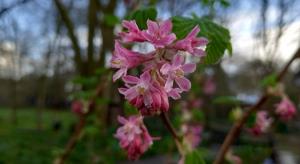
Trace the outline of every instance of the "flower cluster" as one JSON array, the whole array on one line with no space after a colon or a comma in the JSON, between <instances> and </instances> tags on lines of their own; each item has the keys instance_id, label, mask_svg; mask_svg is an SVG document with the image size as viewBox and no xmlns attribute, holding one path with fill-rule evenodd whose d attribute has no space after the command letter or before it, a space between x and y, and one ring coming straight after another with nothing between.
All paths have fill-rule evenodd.
<instances>
[{"instance_id":1,"label":"flower cluster","mask_svg":"<svg viewBox=\"0 0 300 164\"><path fill-rule=\"evenodd\" d=\"M180 40L176 40L176 35L172 31L172 22L169 20L159 22L155 22L150 20L147 21L147 29L141 31L133 19L132 21L123 21L122 25L128 31L119 33L120 39L115 41L115 49L111 61L111 67L119 70L113 75L113 82L120 78L125 82L125 87L119 88L119 92L124 95L126 100L139 109L143 115L149 115L158 114L169 109L169 102L168 98L179 99L182 92L187 91L191 88L191 83L185 76L195 71L196 67L196 63L186 63L187 54L198 57L202 57L206 54L202 48L209 42L204 38L198 37L197 36L200 30L198 26L194 27L190 33L184 38ZM153 45L154 49L152 52L144 54L127 49L122 46L122 44L128 44L137 43L140 42L147 42ZM128 70L142 65L143 69L141 74L139 77L130 75L127 75Z\"/></svg>"},{"instance_id":2,"label":"flower cluster","mask_svg":"<svg viewBox=\"0 0 300 164\"><path fill-rule=\"evenodd\" d=\"M191 87L191 82L185 77L196 70L196 63L188 63L186 59L192 56L197 57L202 57L206 54L202 48L208 43L207 39L203 38L197 36L200 31L199 27L195 26L185 38L181 39L177 39L175 34L172 31L172 22L169 20L157 22L149 20L147 22L147 29L141 30L133 19L132 21L123 21L122 25L127 31L119 33L119 38L115 42L115 49L111 61L111 67L119 70L113 76L113 82L121 78L125 85L118 90L124 96L127 101L138 109L142 115L155 115L169 110L169 97L173 99L177 99L181 98L181 93L189 91ZM151 146L153 137L152 139L142 121L143 116L132 116L127 120L119 116L119 121L124 125L117 130L115 137L120 140L120 145L123 149L127 150L129 159L135 160ZM125 45L137 43L146 42L151 44L154 48L153 52L146 53L136 52L126 48ZM140 75L128 75L129 70L137 67L142 69ZM195 144L201 141L192 136ZM195 133L201 132L197 129Z\"/></svg>"},{"instance_id":3,"label":"flower cluster","mask_svg":"<svg viewBox=\"0 0 300 164\"><path fill-rule=\"evenodd\" d=\"M296 113L296 108L293 103L288 99L290 98L284 97L281 101L281 102L275 105L276 107L276 111L275 109L276 114L278 114L281 120L286 121L287 121L293 118L293 117Z\"/></svg>"},{"instance_id":4,"label":"flower cluster","mask_svg":"<svg viewBox=\"0 0 300 164\"><path fill-rule=\"evenodd\" d=\"M271 125L273 121L273 119L268 117L268 115L266 111L258 111L256 115L256 119L253 127L248 130L252 133L250 134L252 134L256 136L261 135L261 134L266 132Z\"/></svg>"},{"instance_id":5,"label":"flower cluster","mask_svg":"<svg viewBox=\"0 0 300 164\"><path fill-rule=\"evenodd\" d=\"M196 148L200 143L202 138L201 138L203 127L200 125L188 125L186 124L182 126L182 131L184 135L184 137L183 141L184 145L186 145L189 150L192 150Z\"/></svg>"},{"instance_id":6,"label":"flower cluster","mask_svg":"<svg viewBox=\"0 0 300 164\"><path fill-rule=\"evenodd\" d=\"M123 126L118 129L116 134L115 135L116 138L120 140L119 144L123 149L127 150L129 160L135 160L139 158L141 154L142 154L151 146L153 142L153 138L149 135L148 131L144 125L142 116L130 116L128 120L122 117L118 117L118 120Z\"/></svg>"}]
</instances>

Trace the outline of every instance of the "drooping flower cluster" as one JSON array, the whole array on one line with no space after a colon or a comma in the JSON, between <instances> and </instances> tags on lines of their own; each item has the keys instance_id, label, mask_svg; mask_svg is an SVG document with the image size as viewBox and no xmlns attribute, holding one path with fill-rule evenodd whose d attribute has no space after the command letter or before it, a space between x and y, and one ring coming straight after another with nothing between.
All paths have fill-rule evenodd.
<instances>
[{"instance_id":1,"label":"drooping flower cluster","mask_svg":"<svg viewBox=\"0 0 300 164\"><path fill-rule=\"evenodd\" d=\"M197 37L200 30L198 26L194 27L190 33L184 38L180 40L176 40L176 35L172 31L172 22L169 20L159 22L155 22L150 20L147 21L147 29L141 31L134 20L132 21L123 21L122 26L128 30L119 34L120 40L115 41L115 48L111 62L111 67L119 70L114 74L113 79L115 81L120 78L125 82L125 87L120 88L119 92L124 95L126 100L136 107L145 115L159 114L160 112L167 111L169 107L169 102L168 98L179 99L182 92L187 91L191 88L191 83L185 76L195 71L196 67L195 63L186 63L185 59L187 55L182 54L190 54L197 57L203 57L205 54L202 47L206 45L208 41L205 38ZM147 42L153 45L154 49L152 52L144 54L127 49L122 47L122 43L130 44L138 42ZM127 75L128 70L142 65L144 67L143 71L139 77Z\"/></svg>"},{"instance_id":2,"label":"drooping flower cluster","mask_svg":"<svg viewBox=\"0 0 300 164\"><path fill-rule=\"evenodd\" d=\"M142 115L153 115L168 111L169 107L169 96L173 99L180 99L181 93L190 90L191 86L191 82L185 77L196 70L196 63L186 63L186 58L190 56L202 57L206 54L202 48L209 42L205 38L197 37L200 30L196 25L189 34L183 39L176 39L176 35L172 31L172 22L169 20L157 22L149 20L147 22L147 29L141 30L133 19L132 21L123 21L122 25L128 31L119 33L119 39L115 41L115 49L111 61L111 67L119 70L113 76L113 82L121 78L125 84L124 87L119 88L119 92L123 95L127 101L138 109ZM136 159L149 148L152 143L152 139L142 121L143 116L132 116L127 120L119 116L119 121L124 125L117 130L116 137L120 140L120 144L123 149L127 150L129 159ZM147 53L135 52L124 47L124 45L131 44L145 42L152 44L155 49L151 52ZM129 70L138 67L143 69L140 75L128 75Z\"/></svg>"},{"instance_id":3,"label":"drooping flower cluster","mask_svg":"<svg viewBox=\"0 0 300 164\"><path fill-rule=\"evenodd\" d=\"M281 120L286 121L287 121L293 118L293 117L296 113L296 108L293 103L288 99L290 98L285 97L283 98L282 98L281 102L275 105L276 107L276 111L275 109L276 114L278 114Z\"/></svg>"},{"instance_id":4,"label":"drooping flower cluster","mask_svg":"<svg viewBox=\"0 0 300 164\"><path fill-rule=\"evenodd\" d=\"M256 119L253 127L248 130L252 133L250 134L252 134L256 136L261 135L261 134L266 132L271 125L273 121L273 119L268 117L268 115L266 111L258 111L256 115Z\"/></svg>"},{"instance_id":5,"label":"drooping flower cluster","mask_svg":"<svg viewBox=\"0 0 300 164\"><path fill-rule=\"evenodd\" d=\"M143 120L142 116L132 116L128 118L128 120L122 117L118 117L118 120L123 126L118 129L115 135L115 137L121 141L119 143L122 148L126 150L128 154L128 158L131 160L135 160L139 158L141 154L142 154L152 145L153 141L153 139L148 132L143 122Z\"/></svg>"}]
</instances>

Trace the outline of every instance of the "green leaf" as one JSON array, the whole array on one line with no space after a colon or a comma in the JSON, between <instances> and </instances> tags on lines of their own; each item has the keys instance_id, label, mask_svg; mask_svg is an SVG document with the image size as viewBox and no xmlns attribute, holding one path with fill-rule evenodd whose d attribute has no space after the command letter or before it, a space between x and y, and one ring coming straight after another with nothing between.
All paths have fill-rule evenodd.
<instances>
[{"instance_id":1,"label":"green leaf","mask_svg":"<svg viewBox=\"0 0 300 164\"><path fill-rule=\"evenodd\" d=\"M204 119L204 115L203 111L200 110L196 108L192 110L193 120L198 121L203 121Z\"/></svg>"},{"instance_id":2,"label":"green leaf","mask_svg":"<svg viewBox=\"0 0 300 164\"><path fill-rule=\"evenodd\" d=\"M77 76L71 81L75 84L78 84L89 87L96 85L98 82L98 78L94 76L87 77Z\"/></svg>"},{"instance_id":3,"label":"green leaf","mask_svg":"<svg viewBox=\"0 0 300 164\"><path fill-rule=\"evenodd\" d=\"M216 98L213 100L213 103L218 104L222 104L233 105L237 105L241 104L241 101L236 98L237 97L231 96L220 96Z\"/></svg>"},{"instance_id":4,"label":"green leaf","mask_svg":"<svg viewBox=\"0 0 300 164\"><path fill-rule=\"evenodd\" d=\"M136 22L140 29L145 29L147 28L147 24L146 23L148 19L153 20L155 20L157 16L157 12L155 8L152 7L150 8L141 9L137 10L130 15L128 19L133 20L133 18Z\"/></svg>"},{"instance_id":5,"label":"green leaf","mask_svg":"<svg viewBox=\"0 0 300 164\"><path fill-rule=\"evenodd\" d=\"M274 73L272 74L271 74L265 77L260 83L262 87L266 87L271 86L273 87L276 86L277 82L276 79L277 77L275 73Z\"/></svg>"},{"instance_id":6,"label":"green leaf","mask_svg":"<svg viewBox=\"0 0 300 164\"><path fill-rule=\"evenodd\" d=\"M105 14L104 17L104 22L107 26L112 27L113 27L117 24L121 22L120 21L118 17L112 14Z\"/></svg>"},{"instance_id":7,"label":"green leaf","mask_svg":"<svg viewBox=\"0 0 300 164\"><path fill-rule=\"evenodd\" d=\"M185 162L183 163L188 164L205 164L205 162L203 158L202 157L201 153L199 151L195 150L189 153L185 156Z\"/></svg>"},{"instance_id":8,"label":"green leaf","mask_svg":"<svg viewBox=\"0 0 300 164\"><path fill-rule=\"evenodd\" d=\"M182 39L183 38L197 25L199 26L201 31L200 30L199 36L206 37L209 41L208 46L207 44L206 51L207 55L204 59L204 63L209 64L213 64L219 61L219 60L224 54L226 49L228 51L231 56L232 52L232 46L230 40L231 38L229 30L213 22L207 18L196 18L174 17L172 18L173 24L173 31L176 35L178 39Z\"/></svg>"},{"instance_id":9,"label":"green leaf","mask_svg":"<svg viewBox=\"0 0 300 164\"><path fill-rule=\"evenodd\" d=\"M229 7L230 6L230 2L227 0L220 0L220 4L224 7Z\"/></svg>"},{"instance_id":10,"label":"green leaf","mask_svg":"<svg viewBox=\"0 0 300 164\"><path fill-rule=\"evenodd\" d=\"M251 114L247 120L246 122L246 126L250 128L254 126L256 121L256 113L251 113Z\"/></svg>"},{"instance_id":11,"label":"green leaf","mask_svg":"<svg viewBox=\"0 0 300 164\"><path fill-rule=\"evenodd\" d=\"M124 112L126 116L133 115L134 115L138 114L138 110L133 106L127 102L124 104Z\"/></svg>"}]
</instances>

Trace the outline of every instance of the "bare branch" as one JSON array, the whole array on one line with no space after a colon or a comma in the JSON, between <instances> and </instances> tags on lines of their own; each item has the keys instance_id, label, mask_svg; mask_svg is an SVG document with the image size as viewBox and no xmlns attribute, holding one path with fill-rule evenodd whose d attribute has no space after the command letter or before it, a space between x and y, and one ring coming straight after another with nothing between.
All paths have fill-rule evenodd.
<instances>
[{"instance_id":1,"label":"bare branch","mask_svg":"<svg viewBox=\"0 0 300 164\"><path fill-rule=\"evenodd\" d=\"M216 158L216 159L213 164L222 164L224 159L224 157L228 150L230 146L240 133L244 124L252 113L258 110L262 107L261 106L265 104L270 97L270 95L266 93L265 93L256 104L248 109L243 115L241 119L237 122L236 122L227 135L224 141ZM285 66L278 74L276 78L276 81L279 82L283 79L284 76L287 72L290 66L293 62L296 59L300 57L300 48L299 48L292 58L289 61Z\"/></svg>"},{"instance_id":2,"label":"bare branch","mask_svg":"<svg viewBox=\"0 0 300 164\"><path fill-rule=\"evenodd\" d=\"M74 25L69 15L68 16L68 12L64 5L62 4L60 0L54 0L55 4L62 19L62 20L66 26L70 40L71 40L73 49L75 54L75 62L77 70L77 71L81 72L82 63L81 52L79 44L78 39L74 31L75 29Z\"/></svg>"},{"instance_id":3,"label":"bare branch","mask_svg":"<svg viewBox=\"0 0 300 164\"><path fill-rule=\"evenodd\" d=\"M23 5L33 0L20 0L22 1L17 1L17 2L7 7L4 7L0 9L0 18L6 14L8 12L18 6Z\"/></svg>"}]
</instances>

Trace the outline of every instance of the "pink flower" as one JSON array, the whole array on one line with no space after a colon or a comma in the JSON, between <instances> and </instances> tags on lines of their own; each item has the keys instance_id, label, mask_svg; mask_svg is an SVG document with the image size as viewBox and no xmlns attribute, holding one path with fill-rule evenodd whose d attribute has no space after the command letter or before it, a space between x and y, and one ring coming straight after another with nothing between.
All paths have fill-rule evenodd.
<instances>
[{"instance_id":1,"label":"pink flower","mask_svg":"<svg viewBox=\"0 0 300 164\"><path fill-rule=\"evenodd\" d=\"M257 112L256 116L256 120L254 126L248 130L252 133L252 134L256 136L261 135L261 134L266 132L271 125L273 121L273 119L272 118L268 118L268 116L267 112L263 111L258 111L260 112Z\"/></svg>"},{"instance_id":2,"label":"pink flower","mask_svg":"<svg viewBox=\"0 0 300 164\"><path fill-rule=\"evenodd\" d=\"M234 164L242 164L243 163L240 157L232 153L232 150L229 150L226 154L225 158L231 163Z\"/></svg>"},{"instance_id":3,"label":"pink flower","mask_svg":"<svg viewBox=\"0 0 300 164\"><path fill-rule=\"evenodd\" d=\"M207 78L204 84L203 91L205 94L210 95L214 94L216 90L216 85L214 81L213 82L213 78L209 77L210 78Z\"/></svg>"},{"instance_id":4,"label":"pink flower","mask_svg":"<svg viewBox=\"0 0 300 164\"><path fill-rule=\"evenodd\" d=\"M78 100L76 100L72 102L71 107L72 112L78 115L81 115L85 113L84 110L84 106L82 102Z\"/></svg>"},{"instance_id":5,"label":"pink flower","mask_svg":"<svg viewBox=\"0 0 300 164\"><path fill-rule=\"evenodd\" d=\"M121 94L125 95L125 99L127 99L131 104L135 106L143 112L141 113L145 113L152 114L157 113L161 111L167 111L169 107L168 97L166 91L156 83L153 82L150 74L149 71L145 71L138 79L137 77L128 75L123 77L123 80L126 84L127 88L120 88L119 91Z\"/></svg>"},{"instance_id":6,"label":"pink flower","mask_svg":"<svg viewBox=\"0 0 300 164\"><path fill-rule=\"evenodd\" d=\"M184 141L183 141L186 145L187 146L191 149L194 149L195 148L200 144L201 140L202 128L203 130L202 126L198 125L183 125L182 129L184 134Z\"/></svg>"},{"instance_id":7,"label":"pink flower","mask_svg":"<svg viewBox=\"0 0 300 164\"><path fill-rule=\"evenodd\" d=\"M118 41L116 41L115 44L115 48L111 61L111 66L112 68L116 68L120 69L113 75L113 81L115 81L121 77L127 74L127 70L131 68L133 68L140 64L140 63L146 59L145 55L142 55L136 52L133 52L122 47Z\"/></svg>"},{"instance_id":8,"label":"pink flower","mask_svg":"<svg viewBox=\"0 0 300 164\"><path fill-rule=\"evenodd\" d=\"M163 21L159 23L153 22L155 21L148 20L147 23L147 27L149 28L142 33L145 39L151 43L157 48L162 48L170 44L176 39L176 35L173 33L171 33L172 27L172 22L169 20Z\"/></svg>"},{"instance_id":9,"label":"pink flower","mask_svg":"<svg viewBox=\"0 0 300 164\"><path fill-rule=\"evenodd\" d=\"M195 26L191 32L183 39L176 42L174 46L174 48L175 48L179 50L187 51L193 55L199 57L203 57L205 54L205 52L201 49L197 47L204 46L208 43L208 40L204 38L197 38L197 34L201 31L200 30L198 26Z\"/></svg>"},{"instance_id":10,"label":"pink flower","mask_svg":"<svg viewBox=\"0 0 300 164\"><path fill-rule=\"evenodd\" d=\"M168 63L164 64L161 68L160 70L162 74L167 76L167 80L165 86L166 91L168 92L172 90L174 79L175 81L181 90L186 91L190 89L191 87L191 83L188 79L183 76L186 74L188 74L194 72L196 68L196 65L191 63L189 64L181 64L185 61L184 60L183 56L179 55L175 55L172 61L172 65L171 65Z\"/></svg>"},{"instance_id":11,"label":"pink flower","mask_svg":"<svg viewBox=\"0 0 300 164\"><path fill-rule=\"evenodd\" d=\"M119 116L118 120L123 126L119 128L118 129L115 135L116 138L119 139L119 143L121 148L125 149L127 151L128 157L131 160L136 160L153 144L153 140L145 126L143 122L143 117L141 116L132 116L128 118L128 120L123 117Z\"/></svg>"},{"instance_id":12,"label":"pink flower","mask_svg":"<svg viewBox=\"0 0 300 164\"><path fill-rule=\"evenodd\" d=\"M286 97L285 97L281 100L282 101L274 106L276 106L276 110L275 112L279 115L282 120L287 121L291 119L292 119L292 118L296 113L296 108L292 102Z\"/></svg>"},{"instance_id":13,"label":"pink flower","mask_svg":"<svg viewBox=\"0 0 300 164\"><path fill-rule=\"evenodd\" d=\"M123 32L119 33L119 35L125 43L126 42L141 42L145 41L145 39L142 35L142 31L140 31L140 30L135 21L135 20L128 21L124 20L122 23L123 27L124 27L129 30L127 31L129 32Z\"/></svg>"}]
</instances>

